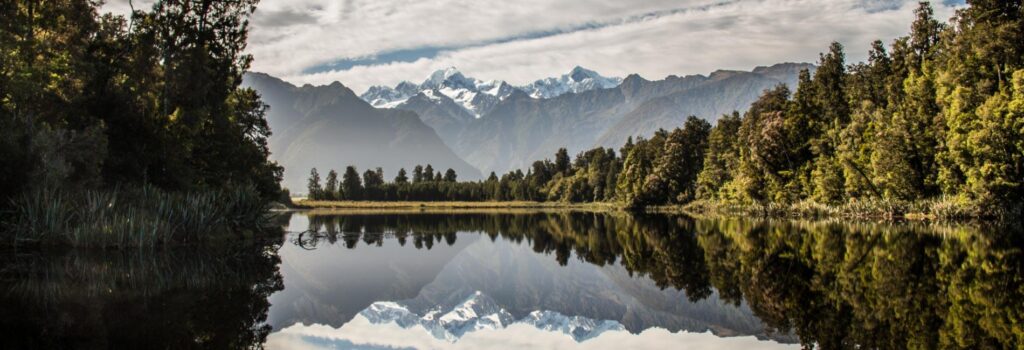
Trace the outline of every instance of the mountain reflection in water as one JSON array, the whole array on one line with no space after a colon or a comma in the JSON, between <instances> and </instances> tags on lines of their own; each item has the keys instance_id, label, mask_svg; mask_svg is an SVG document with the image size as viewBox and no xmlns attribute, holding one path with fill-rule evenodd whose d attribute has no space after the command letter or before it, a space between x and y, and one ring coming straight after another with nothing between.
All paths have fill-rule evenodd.
<instances>
[{"instance_id":1,"label":"mountain reflection in water","mask_svg":"<svg viewBox=\"0 0 1024 350\"><path fill-rule=\"evenodd\" d=\"M812 345L822 348L1018 348L1024 344L1024 289L1021 282L1023 235L1017 225L929 225L757 220L615 213L523 212L481 213L299 213L285 219L283 241L238 246L217 251L78 252L50 253L1 252L0 260L0 324L3 328L2 348L71 347L119 347L232 348L263 345L270 348L391 347L447 348L506 347L623 347L770 348Z\"/></svg>"}]
</instances>

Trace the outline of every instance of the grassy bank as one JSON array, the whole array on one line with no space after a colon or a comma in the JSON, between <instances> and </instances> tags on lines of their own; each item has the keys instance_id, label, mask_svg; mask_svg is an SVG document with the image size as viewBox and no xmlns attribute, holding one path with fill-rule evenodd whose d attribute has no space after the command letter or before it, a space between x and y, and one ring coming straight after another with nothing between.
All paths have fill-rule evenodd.
<instances>
[{"instance_id":1,"label":"grassy bank","mask_svg":"<svg viewBox=\"0 0 1024 350\"><path fill-rule=\"evenodd\" d=\"M1013 207L999 208L984 208L975 204L951 198L940 198L918 201L880 200L868 200L852 201L840 204L823 204L808 200L790 204L773 203L769 204L743 204L721 201L697 201L681 206L663 206L649 208L649 211L666 212L678 212L682 211L710 215L738 215L768 217L809 218L847 218L872 219L937 220L994 219L1010 217L1020 214L1020 208Z\"/></svg>"},{"instance_id":2,"label":"grassy bank","mask_svg":"<svg viewBox=\"0 0 1024 350\"><path fill-rule=\"evenodd\" d=\"M10 211L3 213L0 225L0 245L45 245L85 247L151 247L160 245L198 243L237 236L244 237L268 226L268 205L251 188L239 188L231 190L183 193L167 192L149 186L138 188L124 188L109 190L66 191L55 189L44 189L29 192L13 199Z\"/></svg>"},{"instance_id":3,"label":"grassy bank","mask_svg":"<svg viewBox=\"0 0 1024 350\"><path fill-rule=\"evenodd\" d=\"M294 203L298 208L313 209L405 209L416 210L421 209L425 210L446 209L567 209L590 210L615 210L619 208L615 203L572 203L550 202L514 201L450 202L444 201L430 202L408 201L330 201L298 200Z\"/></svg>"}]
</instances>

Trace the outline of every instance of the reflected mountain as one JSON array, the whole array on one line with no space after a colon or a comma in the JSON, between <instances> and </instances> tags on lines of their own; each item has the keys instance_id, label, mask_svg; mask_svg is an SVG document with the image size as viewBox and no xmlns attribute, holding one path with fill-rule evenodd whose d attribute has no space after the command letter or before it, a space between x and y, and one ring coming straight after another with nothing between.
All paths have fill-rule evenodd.
<instances>
[{"instance_id":1,"label":"reflected mountain","mask_svg":"<svg viewBox=\"0 0 1024 350\"><path fill-rule=\"evenodd\" d=\"M809 348L1016 348L1022 341L1021 313L1024 308L1024 288L1021 283L1023 234L1016 225L963 225L781 221L614 213L544 212L540 213L474 213L310 215L306 232L291 234L290 244L308 249L336 249L337 254L350 255L363 266L387 265L399 271L407 268L401 257L436 251L444 260L427 262L429 274L403 289L404 298L383 288L345 294L384 296L362 300L360 315L339 326L336 319L320 319L315 312L299 316L305 326L274 326L285 340L316 338L330 345L342 340L360 344L350 330L359 329L361 333L418 331L436 340L467 339L465 329L484 330L506 329L566 337L579 344L604 337L600 334L577 336L572 328L544 327L525 321L538 314L559 315L557 324L571 324L567 318L618 325L634 338L662 329L674 335L708 334L720 339L762 340L754 344L800 343ZM477 295L486 296L489 311L452 329L437 318L459 310ZM328 288L313 293L323 300L344 300ZM448 347L429 342L425 347Z\"/></svg>"},{"instance_id":2,"label":"reflected mountain","mask_svg":"<svg viewBox=\"0 0 1024 350\"><path fill-rule=\"evenodd\" d=\"M447 244L440 244L443 234L431 235L425 244L422 234L416 234L415 245L432 249L415 249L412 242L406 245L405 240L383 238L383 234L372 225L353 228L345 226L345 232L335 229L338 223L328 220L328 229L319 234L306 235L292 234L288 236L289 242L278 251L283 260L280 268L286 288L270 297L271 305L269 322L276 330L296 323L307 324L317 323L339 327L375 301L396 300L414 297L424 285L430 283L451 259L473 241L469 237L457 242L452 240ZM322 218L311 218L312 226L323 225ZM295 221L301 220L302 216L295 216ZM350 219L345 225L352 224Z\"/></svg>"},{"instance_id":3,"label":"reflected mountain","mask_svg":"<svg viewBox=\"0 0 1024 350\"><path fill-rule=\"evenodd\" d=\"M281 249L285 290L272 296L271 320L277 330L293 323L329 325L337 329L361 310L374 310L382 305L373 302L395 302L414 319L458 308L468 299L481 294L504 311L495 316L501 325L538 314L611 322L634 334L655 327L675 332L710 332L722 336L746 336L792 342L797 339L789 334L769 332L746 305L722 301L708 284L707 270L695 234L673 217L569 213L476 214L409 214L311 215L304 222L297 215L290 228L307 227L306 231L289 235L290 244ZM437 331L438 327L424 326L434 334L458 334Z\"/></svg>"},{"instance_id":4,"label":"reflected mountain","mask_svg":"<svg viewBox=\"0 0 1024 350\"><path fill-rule=\"evenodd\" d=\"M616 321L600 321L577 316L567 316L551 311L535 311L518 320L502 306L489 297L478 291L450 308L444 309L438 307L430 310L422 316L412 312L407 305L394 302L377 302L361 312L360 316L375 324L395 323L404 328L423 327L436 338L454 343L470 332L502 329L518 324L529 325L541 330L562 333L572 337L575 341L580 342L591 339L607 331L621 331L625 328Z\"/></svg>"}]
</instances>

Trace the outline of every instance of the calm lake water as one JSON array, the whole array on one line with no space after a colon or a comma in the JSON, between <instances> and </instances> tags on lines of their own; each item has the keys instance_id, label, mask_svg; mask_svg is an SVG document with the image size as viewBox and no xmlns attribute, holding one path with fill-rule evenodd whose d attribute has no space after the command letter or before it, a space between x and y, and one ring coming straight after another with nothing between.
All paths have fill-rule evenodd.
<instances>
[{"instance_id":1,"label":"calm lake water","mask_svg":"<svg viewBox=\"0 0 1024 350\"><path fill-rule=\"evenodd\" d=\"M693 218L682 216L519 211L498 213L356 213L321 215L298 213L281 216L281 239L210 249L185 248L155 251L0 252L0 348L229 348L264 347L274 349L598 348L779 349L810 345L822 348L1021 348L1024 344L1023 234L1018 224L952 225L849 223L837 221L770 221L735 218Z\"/></svg>"}]
</instances>

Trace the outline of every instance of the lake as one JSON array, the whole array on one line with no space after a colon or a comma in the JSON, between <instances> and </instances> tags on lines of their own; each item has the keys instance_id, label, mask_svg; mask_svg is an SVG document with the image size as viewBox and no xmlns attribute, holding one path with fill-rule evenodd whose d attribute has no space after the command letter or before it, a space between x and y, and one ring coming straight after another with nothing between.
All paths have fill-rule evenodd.
<instances>
[{"instance_id":1,"label":"lake","mask_svg":"<svg viewBox=\"0 0 1024 350\"><path fill-rule=\"evenodd\" d=\"M812 344L822 348L1019 348L1024 345L1024 280L1024 234L1018 224L944 224L766 220L610 213L515 210L498 212L388 213L370 211L288 213L280 217L281 235L276 239L246 242L226 247L114 251L77 250L54 252L7 250L0 252L0 348L234 348L263 347L275 349L599 348L790 349Z\"/></svg>"}]
</instances>

